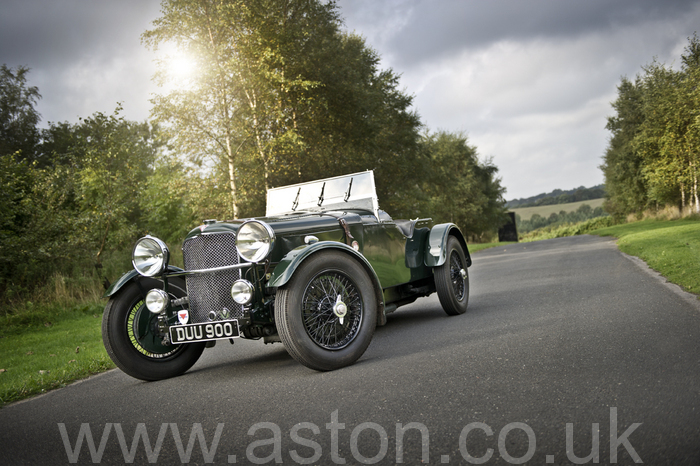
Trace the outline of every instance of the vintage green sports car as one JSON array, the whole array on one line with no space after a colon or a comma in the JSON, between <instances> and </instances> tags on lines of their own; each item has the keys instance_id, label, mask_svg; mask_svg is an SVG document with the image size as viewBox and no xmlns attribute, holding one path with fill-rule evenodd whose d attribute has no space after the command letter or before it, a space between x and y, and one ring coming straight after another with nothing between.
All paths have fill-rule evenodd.
<instances>
[{"instance_id":1,"label":"vintage green sports car","mask_svg":"<svg viewBox=\"0 0 700 466\"><path fill-rule=\"evenodd\" d=\"M309 368L324 371L351 365L368 349L376 326L386 324L386 316L401 306L437 291L442 307L448 315L464 314L468 306L470 257L464 237L456 225L449 223L434 225L431 219L395 220L378 207L373 171L369 171L268 190L266 217L228 221L207 220L188 234L183 243L184 270L169 264L169 248L159 239L148 235L137 242L133 250L133 270L123 276L104 293L110 299L103 314L102 333L107 352L118 367L131 376L145 380L158 380L183 374L198 360L205 347L213 346L217 340L262 339L266 343L281 342L292 357Z\"/></svg>"}]
</instances>

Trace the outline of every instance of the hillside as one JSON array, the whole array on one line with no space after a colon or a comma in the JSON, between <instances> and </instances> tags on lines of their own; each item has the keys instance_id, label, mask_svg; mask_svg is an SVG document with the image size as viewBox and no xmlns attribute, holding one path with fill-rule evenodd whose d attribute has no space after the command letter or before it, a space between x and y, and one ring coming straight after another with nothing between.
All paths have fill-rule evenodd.
<instances>
[{"instance_id":1,"label":"hillside","mask_svg":"<svg viewBox=\"0 0 700 466\"><path fill-rule=\"evenodd\" d=\"M544 205L536 206L513 208L509 210L519 215L521 220L529 220L536 213L542 217L548 218L552 213L560 213L561 211L570 212L574 212L578 210L581 205L587 204L593 209L602 206L604 198L595 199L563 204Z\"/></svg>"},{"instance_id":2,"label":"hillside","mask_svg":"<svg viewBox=\"0 0 700 466\"><path fill-rule=\"evenodd\" d=\"M597 199L605 198L605 188L602 184L588 188L582 186L569 190L556 189L548 193L543 193L527 198L523 198L507 201L506 206L511 209L526 207L531 207L549 205L567 204L576 202Z\"/></svg>"}]
</instances>

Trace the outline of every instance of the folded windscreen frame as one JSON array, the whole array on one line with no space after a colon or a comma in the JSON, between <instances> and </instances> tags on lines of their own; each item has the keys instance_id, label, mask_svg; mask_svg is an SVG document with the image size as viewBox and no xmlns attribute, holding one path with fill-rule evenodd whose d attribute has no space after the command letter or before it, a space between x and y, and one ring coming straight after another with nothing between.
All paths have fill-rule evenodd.
<instances>
[{"instance_id":1,"label":"folded windscreen frame","mask_svg":"<svg viewBox=\"0 0 700 466\"><path fill-rule=\"evenodd\" d=\"M373 212L375 216L379 219L379 209L373 172L373 170L335 177L271 189L267 190L267 206L266 217L304 212L320 212L338 210L364 210Z\"/></svg>"}]
</instances>

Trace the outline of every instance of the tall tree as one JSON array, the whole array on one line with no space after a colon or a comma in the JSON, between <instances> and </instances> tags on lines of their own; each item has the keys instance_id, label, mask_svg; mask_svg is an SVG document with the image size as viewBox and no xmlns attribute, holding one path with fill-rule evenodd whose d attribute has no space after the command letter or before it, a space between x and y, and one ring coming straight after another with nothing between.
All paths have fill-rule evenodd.
<instances>
[{"instance_id":1,"label":"tall tree","mask_svg":"<svg viewBox=\"0 0 700 466\"><path fill-rule=\"evenodd\" d=\"M682 66L679 71L655 61L643 68L643 72L633 84L625 78L618 88L619 96L613 105L618 115L609 119L607 127L613 134L602 165L609 198L606 204L607 211L619 216L632 212L640 212L648 206L678 205L682 210L688 206L700 213L700 201L697 187L698 171L700 167L700 124L697 119L700 106L698 91L700 84L700 41L696 35L691 38L681 58Z\"/></svg>"},{"instance_id":2,"label":"tall tree","mask_svg":"<svg viewBox=\"0 0 700 466\"><path fill-rule=\"evenodd\" d=\"M36 103L41 97L36 86L27 87L27 80L28 68L20 66L14 70L3 64L0 68L0 155L11 154L20 151L19 157L28 160L33 160L35 155L35 148L39 141L39 132L37 125L41 118L35 107Z\"/></svg>"},{"instance_id":3,"label":"tall tree","mask_svg":"<svg viewBox=\"0 0 700 466\"><path fill-rule=\"evenodd\" d=\"M498 170L490 161L481 162L478 157L476 147L469 145L467 137L461 133L449 133L444 131L432 134L428 133L423 138L422 145L430 159L430 176L424 179L424 188L430 199L429 210L430 214L436 221L457 223L464 233L474 240L480 239L484 233L492 232L505 223L505 202L503 195L505 191L496 175Z\"/></svg>"},{"instance_id":4,"label":"tall tree","mask_svg":"<svg viewBox=\"0 0 700 466\"><path fill-rule=\"evenodd\" d=\"M683 106L684 114L689 118L686 139L689 174L688 185L696 213L700 213L700 195L698 191L698 178L700 170L700 38L695 34L690 39L682 56L683 84Z\"/></svg>"},{"instance_id":5,"label":"tall tree","mask_svg":"<svg viewBox=\"0 0 700 466\"><path fill-rule=\"evenodd\" d=\"M683 113L683 108L679 106L681 77L680 73L661 64L654 62L644 68L642 102L644 117L640 129L633 142L633 147L643 159L642 173L647 183L647 194L650 201L658 205L677 204L681 202L686 180L683 141L687 128L686 117Z\"/></svg>"},{"instance_id":6,"label":"tall tree","mask_svg":"<svg viewBox=\"0 0 700 466\"><path fill-rule=\"evenodd\" d=\"M606 210L614 216L623 217L630 213L643 210L647 204L647 192L646 181L642 174L642 158L632 145L644 119L644 115L642 107L642 95L643 91L640 77L633 82L624 77L618 88L618 98L611 104L616 112L615 116L609 117L606 127L612 134L605 154L603 163L600 167L604 173L606 188Z\"/></svg>"},{"instance_id":7,"label":"tall tree","mask_svg":"<svg viewBox=\"0 0 700 466\"><path fill-rule=\"evenodd\" d=\"M198 73L185 87L175 88L155 98L154 116L172 130L174 148L184 153L213 156L210 165L219 173L226 173L231 195L231 208L227 215L259 215L263 209L266 188L367 169L375 169L382 205L406 215L416 212L420 191L412 176L423 164L418 148L420 119L411 108L413 98L398 90L399 78L392 70L379 70L379 56L358 36L341 32L339 11L336 3L314 0L164 0L163 16L154 22L154 28L143 35L144 42L153 49L171 41L196 60ZM167 85L167 68L164 60L156 79Z\"/></svg>"},{"instance_id":8,"label":"tall tree","mask_svg":"<svg viewBox=\"0 0 700 466\"><path fill-rule=\"evenodd\" d=\"M238 217L237 179L239 175L238 165L244 154L254 155L262 165L263 184L267 189L271 172L279 165L276 157L281 154L298 151L302 144L296 130L296 119L308 102L307 92L318 84L287 70L305 49L305 42L313 41L323 30L314 26L337 23L336 5L305 0L260 0L247 2L234 0L163 0L162 16L154 22L154 27L142 35L145 45L155 49L170 42L196 62L196 73L186 87L177 88L155 98L153 116L169 125L178 148L195 156L208 155L227 164L231 199L231 215ZM163 61L156 79L161 85L168 82L167 61Z\"/></svg>"}]
</instances>

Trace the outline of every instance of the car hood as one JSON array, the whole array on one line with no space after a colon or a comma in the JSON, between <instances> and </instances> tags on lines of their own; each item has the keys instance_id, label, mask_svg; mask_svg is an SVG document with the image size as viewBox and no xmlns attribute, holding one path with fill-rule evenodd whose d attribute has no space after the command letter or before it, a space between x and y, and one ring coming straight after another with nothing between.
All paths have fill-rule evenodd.
<instances>
[{"instance_id":1,"label":"car hood","mask_svg":"<svg viewBox=\"0 0 700 466\"><path fill-rule=\"evenodd\" d=\"M361 222L360 212L333 211L319 213L313 212L303 212L280 216L243 219L222 222L218 221L208 221L190 231L185 240L204 234L211 234L232 232L236 233L242 224L251 220L259 220L269 225L275 233L276 239L271 258L273 262L280 260L287 252L303 244L306 236L311 235L315 236L321 241L345 241L345 232L340 223L341 218L345 221L353 233L361 237Z\"/></svg>"}]
</instances>

